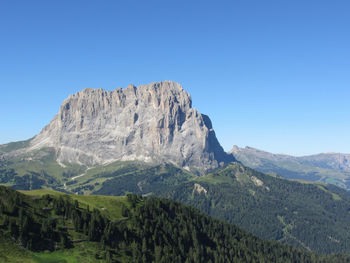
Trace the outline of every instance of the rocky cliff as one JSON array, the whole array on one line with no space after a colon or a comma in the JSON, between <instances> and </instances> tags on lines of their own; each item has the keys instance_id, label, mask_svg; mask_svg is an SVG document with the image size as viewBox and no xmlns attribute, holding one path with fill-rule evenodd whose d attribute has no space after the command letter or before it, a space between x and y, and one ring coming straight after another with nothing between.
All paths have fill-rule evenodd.
<instances>
[{"instance_id":1,"label":"rocky cliff","mask_svg":"<svg viewBox=\"0 0 350 263\"><path fill-rule=\"evenodd\" d=\"M59 112L47 126L31 142L30 151L46 147L52 147L56 149L57 159L62 165L66 162L84 164L89 166L108 163L118 160L138 160L148 162L169 162L185 168L193 168L203 171L209 170L234 160L233 156L225 153L217 140L209 117L201 114L193 108L190 95L177 82L166 81L138 86L130 85L124 89L120 88L113 91L106 91L102 89L86 89L68 97L61 106Z\"/></svg>"}]
</instances>

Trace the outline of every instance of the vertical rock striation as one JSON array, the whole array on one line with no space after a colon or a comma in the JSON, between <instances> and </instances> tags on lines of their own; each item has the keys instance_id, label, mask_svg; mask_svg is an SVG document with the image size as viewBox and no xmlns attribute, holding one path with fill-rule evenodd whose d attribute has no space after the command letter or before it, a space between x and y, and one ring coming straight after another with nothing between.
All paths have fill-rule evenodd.
<instances>
[{"instance_id":1,"label":"vertical rock striation","mask_svg":"<svg viewBox=\"0 0 350 263\"><path fill-rule=\"evenodd\" d=\"M217 167L221 164L229 162L234 160L233 156L226 154L216 138L211 122L208 116L200 114L196 109L192 108L190 95L178 83L170 81L164 81L136 87L131 85L124 89L120 88L113 91L106 91L102 89L85 89L67 98L60 107L60 111L53 119L31 142L30 151L44 147L54 147L57 154L57 160L61 163L66 162L84 164L89 166L108 163L118 160L138 160L148 162L169 162L185 168L193 168L203 171L209 170Z\"/></svg>"}]
</instances>

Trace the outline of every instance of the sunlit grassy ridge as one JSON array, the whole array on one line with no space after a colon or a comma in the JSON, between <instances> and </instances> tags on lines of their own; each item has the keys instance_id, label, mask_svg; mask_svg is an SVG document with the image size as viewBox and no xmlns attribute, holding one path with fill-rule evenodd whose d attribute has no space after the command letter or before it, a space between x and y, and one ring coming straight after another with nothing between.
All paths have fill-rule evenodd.
<instances>
[{"instance_id":1,"label":"sunlit grassy ridge","mask_svg":"<svg viewBox=\"0 0 350 263\"><path fill-rule=\"evenodd\" d=\"M45 189L39 189L41 190L23 191L18 191L30 196L36 196L40 197L45 195L60 196L68 196L73 200L77 200L81 206L81 207L85 208L89 207L90 210L95 208L101 211L102 214L111 219L118 219L122 217L122 205L129 206L126 196L112 196L90 195L70 195L57 191Z\"/></svg>"}]
</instances>

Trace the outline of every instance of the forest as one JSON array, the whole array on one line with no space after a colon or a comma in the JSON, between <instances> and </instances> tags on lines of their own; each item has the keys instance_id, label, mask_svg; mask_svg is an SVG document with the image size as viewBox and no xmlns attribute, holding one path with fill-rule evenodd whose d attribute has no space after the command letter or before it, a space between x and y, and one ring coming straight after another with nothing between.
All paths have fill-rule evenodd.
<instances>
[{"instance_id":1,"label":"forest","mask_svg":"<svg viewBox=\"0 0 350 263\"><path fill-rule=\"evenodd\" d=\"M34 196L25 195L4 186L0 186L0 227L1 235L13 238L16 245L38 253L48 250L53 251L73 249L80 243L87 242L98 244L94 257L97 262L330 262L350 262L350 257L338 255L321 256L309 252L273 241L265 241L250 234L233 225L217 220L205 215L198 210L173 201L159 198L147 198L130 194L124 198L125 202L121 204L119 218L107 216L105 212L95 208L90 209L89 204L80 202L72 196L63 194Z\"/></svg>"}]
</instances>

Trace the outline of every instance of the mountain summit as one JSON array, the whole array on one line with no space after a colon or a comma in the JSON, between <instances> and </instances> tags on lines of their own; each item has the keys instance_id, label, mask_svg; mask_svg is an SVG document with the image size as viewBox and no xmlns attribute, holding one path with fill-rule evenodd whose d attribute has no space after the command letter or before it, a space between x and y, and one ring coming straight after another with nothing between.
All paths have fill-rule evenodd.
<instances>
[{"instance_id":1,"label":"mountain summit","mask_svg":"<svg viewBox=\"0 0 350 263\"><path fill-rule=\"evenodd\" d=\"M233 156L226 154L217 139L210 120L208 116L200 114L196 109L192 108L191 96L177 82L165 81L138 86L130 85L124 89L120 88L112 91L106 91L102 89L85 89L67 98L62 104L59 112L47 126L31 142L29 150L34 150L46 147L54 147L58 163L76 163L90 166L108 163L119 160L138 160L146 162L169 162L185 168L194 168L200 171L210 170L228 162L234 161Z\"/></svg>"}]
</instances>

